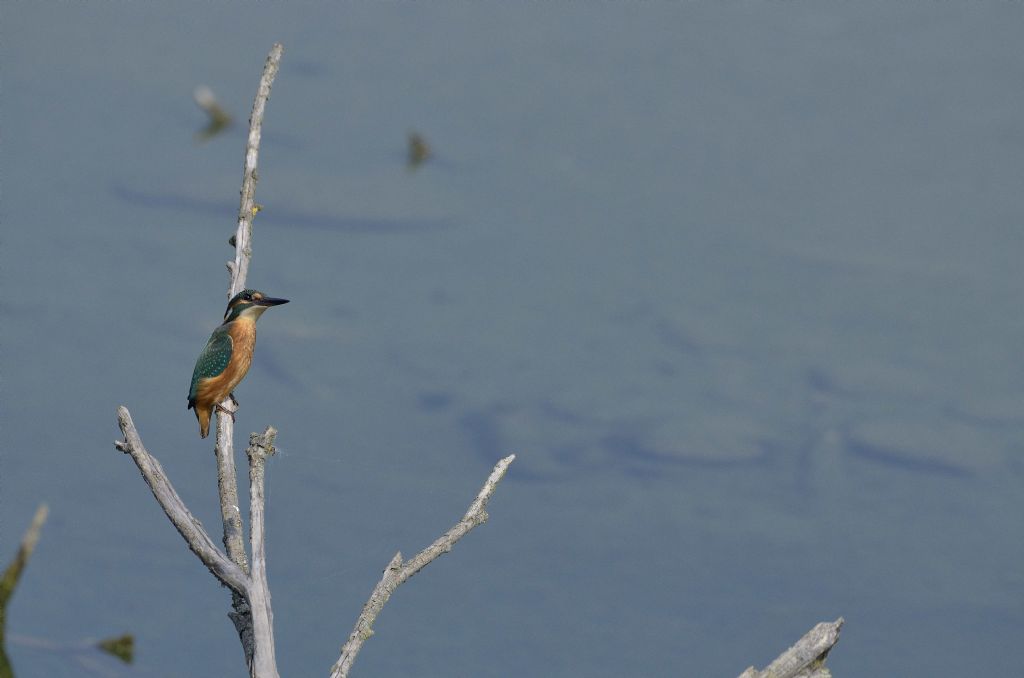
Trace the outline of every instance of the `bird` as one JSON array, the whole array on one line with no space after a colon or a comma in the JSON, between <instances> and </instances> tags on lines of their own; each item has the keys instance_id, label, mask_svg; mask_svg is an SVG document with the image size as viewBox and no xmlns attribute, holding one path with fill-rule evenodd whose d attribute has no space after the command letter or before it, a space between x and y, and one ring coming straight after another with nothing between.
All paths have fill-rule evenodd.
<instances>
[{"instance_id":1,"label":"bird","mask_svg":"<svg viewBox=\"0 0 1024 678\"><path fill-rule=\"evenodd\" d=\"M199 423L201 439L208 436L211 417L215 407L233 415L218 404L228 396L237 405L233 391L246 375L251 365L256 335L256 320L270 307L288 303L287 299L269 297L257 290L244 289L229 301L222 324L215 329L196 362L189 390L187 409L193 409Z\"/></svg>"}]
</instances>

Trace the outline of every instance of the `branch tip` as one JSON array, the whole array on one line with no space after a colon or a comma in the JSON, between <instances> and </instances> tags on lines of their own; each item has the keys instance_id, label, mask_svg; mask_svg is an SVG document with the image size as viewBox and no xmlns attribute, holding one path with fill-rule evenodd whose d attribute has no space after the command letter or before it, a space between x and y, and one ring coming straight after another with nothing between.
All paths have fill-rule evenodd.
<instances>
[{"instance_id":1,"label":"branch tip","mask_svg":"<svg viewBox=\"0 0 1024 678\"><path fill-rule=\"evenodd\" d=\"M341 656L332 668L331 678L346 678L363 644L372 634L372 627L387 601L398 587L442 554L451 551L455 543L487 519L485 505L516 455L512 454L498 461L464 516L453 526L430 545L408 560L403 562L401 552L396 553L383 571L381 579L372 592L356 622L355 626L341 652Z\"/></svg>"},{"instance_id":2,"label":"branch tip","mask_svg":"<svg viewBox=\"0 0 1024 678\"><path fill-rule=\"evenodd\" d=\"M251 433L249 446L247 449L247 454L251 459L255 458L260 460L264 460L268 457L273 456L276 452L276 447L273 445L276 439L277 431L273 426L267 426L265 430L261 433Z\"/></svg>"}]
</instances>

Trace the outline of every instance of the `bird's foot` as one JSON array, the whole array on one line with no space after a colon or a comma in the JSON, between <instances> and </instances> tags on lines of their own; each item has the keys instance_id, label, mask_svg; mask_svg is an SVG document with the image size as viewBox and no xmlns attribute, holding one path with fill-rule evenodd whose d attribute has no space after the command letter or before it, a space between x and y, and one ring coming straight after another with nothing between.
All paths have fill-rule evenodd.
<instances>
[{"instance_id":1,"label":"bird's foot","mask_svg":"<svg viewBox=\"0 0 1024 678\"><path fill-rule=\"evenodd\" d=\"M236 408L240 405L239 404L233 393L229 393L229 397Z\"/></svg>"},{"instance_id":2,"label":"bird's foot","mask_svg":"<svg viewBox=\"0 0 1024 678\"><path fill-rule=\"evenodd\" d=\"M226 414L230 416L233 423L235 422L235 412L222 406L220 403L215 405L215 409ZM238 402L235 402L236 407Z\"/></svg>"}]
</instances>

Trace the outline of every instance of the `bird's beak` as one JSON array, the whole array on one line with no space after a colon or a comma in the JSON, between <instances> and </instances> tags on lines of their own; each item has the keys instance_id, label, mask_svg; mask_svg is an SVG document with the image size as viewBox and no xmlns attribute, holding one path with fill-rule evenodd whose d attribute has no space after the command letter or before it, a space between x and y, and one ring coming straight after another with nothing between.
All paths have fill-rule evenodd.
<instances>
[{"instance_id":1,"label":"bird's beak","mask_svg":"<svg viewBox=\"0 0 1024 678\"><path fill-rule=\"evenodd\" d=\"M284 304L289 302L289 300L280 298L264 297L258 301L253 303L258 305L267 307L279 305Z\"/></svg>"}]
</instances>

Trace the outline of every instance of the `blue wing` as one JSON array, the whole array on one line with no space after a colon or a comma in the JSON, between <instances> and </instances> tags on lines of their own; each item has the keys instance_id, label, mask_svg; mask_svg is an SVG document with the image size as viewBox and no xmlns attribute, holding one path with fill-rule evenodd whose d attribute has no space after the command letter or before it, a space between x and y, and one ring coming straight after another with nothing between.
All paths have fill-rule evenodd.
<instances>
[{"instance_id":1,"label":"blue wing","mask_svg":"<svg viewBox=\"0 0 1024 678\"><path fill-rule=\"evenodd\" d=\"M231 359L233 347L233 341L225 326L221 326L215 330L197 360L191 382L188 399L188 408L192 408L195 404L200 380L218 376L225 370Z\"/></svg>"}]
</instances>

